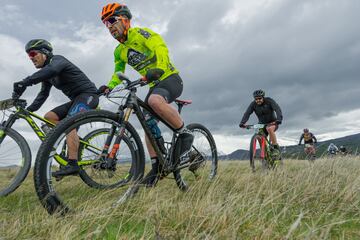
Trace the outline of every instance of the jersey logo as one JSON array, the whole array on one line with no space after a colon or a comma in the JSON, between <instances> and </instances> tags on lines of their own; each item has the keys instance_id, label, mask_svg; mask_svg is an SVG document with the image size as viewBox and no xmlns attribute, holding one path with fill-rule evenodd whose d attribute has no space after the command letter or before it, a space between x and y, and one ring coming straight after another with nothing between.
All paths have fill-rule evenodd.
<instances>
[{"instance_id":1,"label":"jersey logo","mask_svg":"<svg viewBox=\"0 0 360 240\"><path fill-rule=\"evenodd\" d=\"M133 67L145 60L147 58L146 55L143 54L133 49L129 49L128 52L127 56L128 60L128 64Z\"/></svg>"},{"instance_id":2,"label":"jersey logo","mask_svg":"<svg viewBox=\"0 0 360 240\"><path fill-rule=\"evenodd\" d=\"M142 29L138 29L140 30L138 31L141 35L147 39L152 36L151 35L149 32L148 32Z\"/></svg>"}]
</instances>

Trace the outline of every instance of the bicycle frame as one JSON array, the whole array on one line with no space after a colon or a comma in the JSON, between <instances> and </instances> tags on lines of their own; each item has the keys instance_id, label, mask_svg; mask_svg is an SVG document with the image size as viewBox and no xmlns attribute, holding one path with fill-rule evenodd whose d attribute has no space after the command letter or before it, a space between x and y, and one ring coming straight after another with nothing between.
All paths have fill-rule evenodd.
<instances>
[{"instance_id":1,"label":"bicycle frame","mask_svg":"<svg viewBox=\"0 0 360 240\"><path fill-rule=\"evenodd\" d=\"M260 144L260 157L261 159L265 159L266 156L269 156L269 145L270 143L268 139L265 135L255 134L257 139ZM256 146L255 143L253 147L254 153L256 150Z\"/></svg>"},{"instance_id":2,"label":"bicycle frame","mask_svg":"<svg viewBox=\"0 0 360 240\"><path fill-rule=\"evenodd\" d=\"M130 91L128 97L127 95L125 104L119 106L118 110L119 118L119 122L120 126L118 135L107 159L112 160L114 159L116 153L120 146L120 143L124 133L126 125L130 117L131 113L135 113L151 144L160 162L163 166L166 166L166 160L170 160L173 164L173 152L175 147L175 143L178 135L175 131L175 129L171 126L148 106L147 104L136 96L137 86L143 86L147 84L142 78L132 82L124 75L120 73L117 73L118 77L126 84L125 89ZM166 126L173 131L173 134L171 142L171 146L165 159L163 154L158 146L154 136L148 126L147 126L143 111L142 112L141 108L147 111ZM108 155L108 149L112 140L114 136L115 132L117 126L113 126L107 139L104 146L103 155L106 156ZM187 167L186 164L190 161L183 161L175 170L178 170ZM178 103L178 112L181 113L183 105ZM115 88L111 93L119 91L124 90L123 88L117 89ZM152 82L156 85L161 81L157 80ZM173 171L174 169L168 169L169 171ZM165 171L167 170L165 167Z\"/></svg>"},{"instance_id":3,"label":"bicycle frame","mask_svg":"<svg viewBox=\"0 0 360 240\"><path fill-rule=\"evenodd\" d=\"M118 112L120 116L119 120L121 125L119 132L122 133L118 135L109 156L112 160L116 153L119 148L122 137L124 133L126 123L129 119L132 112L135 113L151 144L154 149L161 164L165 165L165 159L150 129L147 125L143 111L141 108L147 111L151 114L158 120L164 124L170 129L174 132L172 139L170 151L169 150L170 157L174 147L177 135L174 128L170 125L155 112L152 110L150 106L136 96L136 87L130 89L129 88L130 92L125 104L119 106ZM105 145L107 148L110 144L116 127L115 125L109 135ZM179 113L181 113L182 106L178 106Z\"/></svg>"},{"instance_id":4,"label":"bicycle frame","mask_svg":"<svg viewBox=\"0 0 360 240\"><path fill-rule=\"evenodd\" d=\"M263 161L267 157L271 156L270 150L269 145L270 147L270 142L264 131L265 124L257 124L253 125L250 125L246 127L249 129L255 129L255 134L253 135L260 145L260 157ZM253 153L256 153L256 144L253 144Z\"/></svg>"},{"instance_id":5,"label":"bicycle frame","mask_svg":"<svg viewBox=\"0 0 360 240\"><path fill-rule=\"evenodd\" d=\"M25 104L24 100L21 106L14 106L16 107L16 111L14 113L10 114L9 118L0 125L0 129L3 130L7 128L11 128L15 122L19 119L24 119L30 126L41 141L45 140L46 135L34 120L33 118L35 118L45 123L51 127L55 127L55 124L44 118L36 114L25 109L24 110ZM66 160L56 153L54 156L53 156L58 163L62 165L66 165L68 164L67 160ZM89 160L85 161L79 161L78 163L80 166L84 165L88 165L93 163L97 160ZM0 136L0 144L1 144L4 138L4 134L3 132ZM86 145L86 146L90 146L88 143L80 139L80 143ZM101 150L93 146L91 146L95 149L99 150ZM66 145L65 141L64 144L63 149Z\"/></svg>"},{"instance_id":6,"label":"bicycle frame","mask_svg":"<svg viewBox=\"0 0 360 240\"><path fill-rule=\"evenodd\" d=\"M52 127L56 125L46 119L39 116L32 112L30 112L22 108L18 107L17 106L17 111L9 116L8 120L4 121L2 124L3 128L11 128L14 123L19 119L23 119L26 120L35 133L39 138L43 142L46 136L46 135L36 123L32 117L33 117L47 124Z\"/></svg>"}]
</instances>

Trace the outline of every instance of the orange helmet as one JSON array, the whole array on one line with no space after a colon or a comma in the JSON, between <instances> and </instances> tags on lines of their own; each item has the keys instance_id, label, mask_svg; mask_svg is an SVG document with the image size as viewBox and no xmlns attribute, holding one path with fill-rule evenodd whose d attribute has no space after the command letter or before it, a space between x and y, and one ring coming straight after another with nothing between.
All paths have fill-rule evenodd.
<instances>
[{"instance_id":1,"label":"orange helmet","mask_svg":"<svg viewBox=\"0 0 360 240\"><path fill-rule=\"evenodd\" d=\"M110 3L103 7L101 15L101 20L104 21L108 19L109 17L114 16L124 15L125 16L130 20L132 17L132 15L130 11L126 5L117 3Z\"/></svg>"}]
</instances>

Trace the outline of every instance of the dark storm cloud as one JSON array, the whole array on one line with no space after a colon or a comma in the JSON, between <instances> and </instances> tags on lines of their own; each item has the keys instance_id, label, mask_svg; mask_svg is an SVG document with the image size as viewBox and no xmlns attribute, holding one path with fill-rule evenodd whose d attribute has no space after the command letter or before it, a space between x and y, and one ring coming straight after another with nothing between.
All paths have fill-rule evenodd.
<instances>
[{"instance_id":1,"label":"dark storm cloud","mask_svg":"<svg viewBox=\"0 0 360 240\"><path fill-rule=\"evenodd\" d=\"M359 108L358 95L360 70L358 66L360 58L360 18L358 14L360 10L360 2L355 0L335 1L328 0L316 1L256 1L227 0L223 1L185 0L172 1L164 0L142 1L126 1L134 15L133 25L137 25L150 27L155 26L163 30L163 36L169 46L171 57L181 73L185 86L182 98L191 98L195 103L183 111L186 121L204 122L213 132L227 135L238 134L237 126L244 111L252 99L252 91L261 88L279 103L284 113L284 124L281 130L293 136L305 125L311 128L314 123L334 118L339 115ZM38 1L16 0L7 2L9 6L18 6L15 12L21 19L13 19L9 16L0 17L0 34L9 35L24 44L29 38L42 36L54 39L62 51L72 57L81 68L99 84L106 82L112 69L112 51L116 44L105 30L96 30L103 27L99 19L99 14L103 5L110 1ZM79 55L75 49L82 49L82 42L87 42L86 51L95 52L96 56ZM95 33L77 34L82 24L92 25ZM97 37L102 39L99 45L93 45Z\"/></svg>"},{"instance_id":2,"label":"dark storm cloud","mask_svg":"<svg viewBox=\"0 0 360 240\"><path fill-rule=\"evenodd\" d=\"M205 45L204 49L189 51L180 56L180 63L186 67L186 94L199 103L194 105L195 111L188 115L192 118L207 119L213 128L218 128L222 125L230 125L239 121L241 115L251 100L251 94L254 89L262 88L281 105L285 116L285 124L295 127L291 122L297 122L298 118L311 121L318 121L359 107L359 103L355 100L360 84L359 80L360 72L358 65L360 58L360 34L358 22L360 18L357 14L360 9L358 2L352 1L337 2L331 1L304 1L298 2L283 1L267 11L261 12L245 25L237 24L221 24L219 20L227 13L220 8L216 15L218 22L209 20L208 25L201 25L203 29L190 26L190 30L186 33L186 27L182 26L180 21L173 20L174 27L169 26L168 36L176 35L178 29L182 29L191 40L195 36L199 45ZM202 12L197 11L199 18L203 17ZM197 24L199 19L195 18L192 23ZM182 52L177 44L177 53ZM174 19L180 19L180 13ZM206 12L214 12L207 8Z\"/></svg>"}]
</instances>

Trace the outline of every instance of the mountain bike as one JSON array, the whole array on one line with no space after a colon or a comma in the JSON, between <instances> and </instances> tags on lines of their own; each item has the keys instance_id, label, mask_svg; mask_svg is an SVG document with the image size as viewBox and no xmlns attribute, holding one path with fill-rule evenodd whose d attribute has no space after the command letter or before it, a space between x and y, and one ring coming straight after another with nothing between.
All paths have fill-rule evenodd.
<instances>
[{"instance_id":1,"label":"mountain bike","mask_svg":"<svg viewBox=\"0 0 360 240\"><path fill-rule=\"evenodd\" d=\"M41 141L45 140L47 135L52 133L46 132L46 128L49 128L48 131L56 125L42 117L25 109L27 104L25 99L7 99L0 102L0 110L3 111L3 118L0 127L0 196L5 196L16 190L26 178L31 167L31 151L26 138L16 131L13 127L15 122L20 119L24 119L30 126ZM107 188L121 185L125 180L123 179L111 182L100 182L101 178L96 173L100 172L93 166L98 166L102 164L100 160L89 159L89 155L98 153L99 149L97 143L101 137L108 134L108 129L99 129L89 133L80 140L79 155L83 160L78 163L83 170L80 174L81 179L89 186L96 188ZM68 164L66 159L67 149L67 145L65 139L61 144L61 153L53 155L58 169ZM36 119L43 123L41 127L33 120ZM131 170L127 177L127 182L131 176ZM88 167L92 171L85 171ZM10 111L10 115L6 114Z\"/></svg>"},{"instance_id":2,"label":"mountain bike","mask_svg":"<svg viewBox=\"0 0 360 240\"><path fill-rule=\"evenodd\" d=\"M275 169L278 165L282 164L281 150L276 149L271 145L266 132L266 124L255 124L253 125L246 125L245 128L248 129L253 129L255 132L251 139L249 152L250 164L252 171L255 172L259 169L265 170L268 169Z\"/></svg>"},{"instance_id":3,"label":"mountain bike","mask_svg":"<svg viewBox=\"0 0 360 240\"><path fill-rule=\"evenodd\" d=\"M314 162L316 158L316 154L315 156L316 151L315 144L313 143L305 143L304 146L304 151L306 155L306 159L310 161L310 162Z\"/></svg>"},{"instance_id":4,"label":"mountain bike","mask_svg":"<svg viewBox=\"0 0 360 240\"><path fill-rule=\"evenodd\" d=\"M77 128L79 137L100 128L108 129L108 133L106 137L102 139L102 152L96 157L110 164L115 161L114 157L125 145L130 149L137 150L139 154L135 155L120 155L118 159L127 162L132 162L132 169L138 177L130 188L143 186L142 179L145 170L145 159L143 147L139 134L135 129L130 122L130 117L134 114L139 121L156 153L159 160L163 167L162 177L165 177L172 173L178 187L182 190L186 190L188 186L185 180L190 181L197 178L202 172L206 172L210 179L214 178L217 172L217 152L215 142L209 130L200 124L190 124L186 127L194 133L194 142L191 150L180 158L176 150L178 135L173 127L171 126L150 108L147 104L137 97L136 93L138 88L147 84L142 78L135 81L131 81L123 74L117 75L124 82L113 89L107 98L112 101L117 98L122 99L117 111L113 112L104 110L92 110L78 114L59 123L48 138L44 141L40 148L36 159L35 168L35 186L39 199L50 214L60 211L65 212L70 209L76 208L81 202L80 198L86 194L70 194L70 191L82 192L79 187L72 189L67 188L63 191L57 189L53 187L54 182L51 178L53 155L61 150L58 146L66 134ZM161 147L153 135L146 122L143 111L147 111L152 115L170 129L173 133L171 141L165 141L166 152L161 152ZM184 105L190 104L190 101L177 100L178 110L180 113ZM69 194L73 197L72 199L66 198ZM129 190L123 195L128 196ZM73 179L73 186L77 181ZM210 166L205 166L208 161ZM159 81L154 81L155 85ZM187 169L191 171L182 171ZM134 193L137 191L130 191Z\"/></svg>"}]
</instances>

